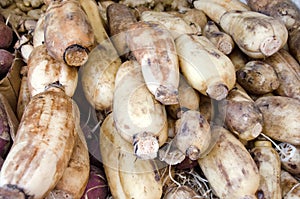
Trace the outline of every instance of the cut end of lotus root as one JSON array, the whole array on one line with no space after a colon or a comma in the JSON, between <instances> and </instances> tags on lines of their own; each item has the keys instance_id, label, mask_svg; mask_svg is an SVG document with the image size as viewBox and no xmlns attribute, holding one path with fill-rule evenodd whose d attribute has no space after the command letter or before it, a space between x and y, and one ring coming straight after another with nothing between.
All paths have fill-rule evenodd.
<instances>
[{"instance_id":1,"label":"cut end of lotus root","mask_svg":"<svg viewBox=\"0 0 300 199\"><path fill-rule=\"evenodd\" d=\"M186 156L190 158L192 160L197 160L201 157L201 153L200 149L194 146L190 146L186 151Z\"/></svg>"},{"instance_id":2,"label":"cut end of lotus root","mask_svg":"<svg viewBox=\"0 0 300 199\"><path fill-rule=\"evenodd\" d=\"M156 91L155 95L155 99L162 103L162 104L167 105L177 104L179 103L178 98L178 90L176 89L171 89L166 87L162 85L160 85Z\"/></svg>"},{"instance_id":3,"label":"cut end of lotus root","mask_svg":"<svg viewBox=\"0 0 300 199\"><path fill-rule=\"evenodd\" d=\"M274 35L273 37L269 37L267 38L261 43L260 48L261 53L266 56L270 56L277 52L281 47L282 42L278 37L277 39Z\"/></svg>"},{"instance_id":4,"label":"cut end of lotus root","mask_svg":"<svg viewBox=\"0 0 300 199\"><path fill-rule=\"evenodd\" d=\"M251 136L252 134L253 139L259 136L263 129L263 127L261 123L259 123L255 124L256 125L252 128L251 132Z\"/></svg>"},{"instance_id":5,"label":"cut end of lotus root","mask_svg":"<svg viewBox=\"0 0 300 199\"><path fill-rule=\"evenodd\" d=\"M249 130L245 132L240 134L238 133L236 133L240 136L238 137L246 141L252 140L258 137L262 131L263 129L263 127L261 123L256 123L255 125L250 127L252 129L249 129Z\"/></svg>"},{"instance_id":6,"label":"cut end of lotus root","mask_svg":"<svg viewBox=\"0 0 300 199\"><path fill-rule=\"evenodd\" d=\"M86 62L88 59L88 53L87 49L79 45L75 44L70 46L65 50L64 55L64 60L67 65L77 67L81 66L86 63Z\"/></svg>"},{"instance_id":7,"label":"cut end of lotus root","mask_svg":"<svg viewBox=\"0 0 300 199\"><path fill-rule=\"evenodd\" d=\"M296 148L296 147L291 144L285 142L281 142L283 143L278 144L278 146L280 150L278 150L279 155L282 162L288 162L290 159L291 158L295 155L297 149Z\"/></svg>"},{"instance_id":8,"label":"cut end of lotus root","mask_svg":"<svg viewBox=\"0 0 300 199\"><path fill-rule=\"evenodd\" d=\"M222 52L227 55L231 53L233 49L233 45L229 42L227 41L223 41L219 43L218 49Z\"/></svg>"},{"instance_id":9,"label":"cut end of lotus root","mask_svg":"<svg viewBox=\"0 0 300 199\"><path fill-rule=\"evenodd\" d=\"M143 132L143 133L136 134L133 138L133 142L134 152L137 157L141 159L153 159L157 157L157 155L159 148L159 144L157 138L153 136L153 134L147 132Z\"/></svg>"},{"instance_id":10,"label":"cut end of lotus root","mask_svg":"<svg viewBox=\"0 0 300 199\"><path fill-rule=\"evenodd\" d=\"M228 94L228 90L227 86L221 83L216 83L209 85L206 91L207 95L211 98L219 101L223 99L225 99Z\"/></svg>"}]
</instances>

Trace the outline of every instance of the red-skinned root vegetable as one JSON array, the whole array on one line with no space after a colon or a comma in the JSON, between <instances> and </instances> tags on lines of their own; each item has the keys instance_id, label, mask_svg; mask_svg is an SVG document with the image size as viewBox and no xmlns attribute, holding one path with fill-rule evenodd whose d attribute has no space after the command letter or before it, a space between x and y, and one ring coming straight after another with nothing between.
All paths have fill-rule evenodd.
<instances>
[{"instance_id":1,"label":"red-skinned root vegetable","mask_svg":"<svg viewBox=\"0 0 300 199\"><path fill-rule=\"evenodd\" d=\"M7 156L0 172L0 183L1 189L7 189L4 187L12 187L15 189L23 191L25 194L33 198L43 198L53 189L63 174L71 157L77 134L74 126L79 125L79 111L77 106L72 99L65 94L60 88L50 86L48 90L33 97L25 110L19 126L17 134L12 147Z\"/></svg>"},{"instance_id":2,"label":"red-skinned root vegetable","mask_svg":"<svg viewBox=\"0 0 300 199\"><path fill-rule=\"evenodd\" d=\"M229 93L226 99L219 103L219 109L221 114L224 114L225 118L225 123L228 129L235 134L242 140L252 140L256 138L262 131L263 127L263 116L259 109L254 102L246 92L240 85L236 84L236 85Z\"/></svg>"},{"instance_id":3,"label":"red-skinned root vegetable","mask_svg":"<svg viewBox=\"0 0 300 199\"><path fill-rule=\"evenodd\" d=\"M63 62L58 61L49 55L47 49L45 45L40 45L35 48L31 54L28 61L28 75L27 73L28 81L28 86L31 96L33 96L44 91L47 86L52 83L57 82L63 86L65 91L68 96L72 97L76 89L77 84L78 80L78 73L77 68L68 66Z\"/></svg>"},{"instance_id":4,"label":"red-skinned root vegetable","mask_svg":"<svg viewBox=\"0 0 300 199\"><path fill-rule=\"evenodd\" d=\"M168 30L164 26L157 22L145 22L141 21L129 26L127 33L127 41L129 48L134 56L141 66L144 79L149 90L154 95L156 100L160 101L163 105L177 104L178 102L179 71L178 55L177 57L176 47L172 36Z\"/></svg>"},{"instance_id":5,"label":"red-skinned root vegetable","mask_svg":"<svg viewBox=\"0 0 300 199\"><path fill-rule=\"evenodd\" d=\"M279 87L275 90L275 93L280 94L278 95L294 98L300 100L300 66L299 64L288 51L282 49L273 55L265 59L264 62L265 62L273 67L278 77L279 83L280 83Z\"/></svg>"},{"instance_id":6,"label":"red-skinned root vegetable","mask_svg":"<svg viewBox=\"0 0 300 199\"><path fill-rule=\"evenodd\" d=\"M116 85L113 100L113 116L116 127L121 136L127 141L133 145L134 151L138 158L147 159L152 159L157 156L158 148L166 142L168 134L167 121L167 114L164 106L155 99L148 89L143 78L141 67L137 61L130 60L132 61L127 61L122 64L119 69L116 78Z\"/></svg>"},{"instance_id":7,"label":"red-skinned root vegetable","mask_svg":"<svg viewBox=\"0 0 300 199\"><path fill-rule=\"evenodd\" d=\"M143 160L136 158L131 144L124 140L119 134L114 124L113 113L110 113L105 119L100 128L100 147L105 173L107 178L111 193L114 198L128 198L151 199L160 199L162 195L162 180L154 161L150 160Z\"/></svg>"},{"instance_id":8,"label":"red-skinned root vegetable","mask_svg":"<svg viewBox=\"0 0 300 199\"><path fill-rule=\"evenodd\" d=\"M258 199L259 198L282 199L280 180L281 170L281 164L279 156L276 150L272 147L272 143L270 141L266 141L258 140L259 141L255 141L254 146L255 147L251 149L251 154L258 168L260 176L260 181L258 189L256 193Z\"/></svg>"},{"instance_id":9,"label":"red-skinned root vegetable","mask_svg":"<svg viewBox=\"0 0 300 199\"><path fill-rule=\"evenodd\" d=\"M175 40L177 50L180 63L180 68L182 73L192 87L197 90L203 95L207 95L211 98L218 100L224 99L227 95L228 91L232 89L236 81L235 70L234 66L228 57L216 48L207 38L203 36L189 35L183 34Z\"/></svg>"},{"instance_id":10,"label":"red-skinned root vegetable","mask_svg":"<svg viewBox=\"0 0 300 199\"><path fill-rule=\"evenodd\" d=\"M100 168L93 165L90 166L90 170L89 179L86 188L83 195L82 195L81 199L87 199L91 198L106 199L107 197L109 192L109 188L107 182L107 181L103 168Z\"/></svg>"},{"instance_id":11,"label":"red-skinned root vegetable","mask_svg":"<svg viewBox=\"0 0 300 199\"><path fill-rule=\"evenodd\" d=\"M250 57L255 58L263 58L271 55L275 53L282 48L287 42L288 36L288 32L286 28L283 23L278 20L274 18L257 12L251 11L231 11L225 13L220 20L220 25L223 30L227 33L231 35L237 46L246 54Z\"/></svg>"},{"instance_id":12,"label":"red-skinned root vegetable","mask_svg":"<svg viewBox=\"0 0 300 199\"><path fill-rule=\"evenodd\" d=\"M199 111L188 110L181 114L181 118L176 121L176 125L175 129L176 131L176 135L174 138L174 142L178 149L188 157L192 160L196 160L205 154L212 142L212 138L210 130L210 126L207 120L203 117Z\"/></svg>"},{"instance_id":13,"label":"red-skinned root vegetable","mask_svg":"<svg viewBox=\"0 0 300 199\"><path fill-rule=\"evenodd\" d=\"M203 35L207 37L220 51L227 55L230 54L233 49L235 45L233 40L230 35L220 30L218 26L212 21L208 21L203 30Z\"/></svg>"},{"instance_id":14,"label":"red-skinned root vegetable","mask_svg":"<svg viewBox=\"0 0 300 199\"><path fill-rule=\"evenodd\" d=\"M300 116L300 101L292 98L280 96L264 96L266 97L261 97L256 100L255 103L263 114L263 133L273 139L278 141L285 142L295 145L300 145L300 133L299 135L300 128L300 124L299 120Z\"/></svg>"},{"instance_id":15,"label":"red-skinned root vegetable","mask_svg":"<svg viewBox=\"0 0 300 199\"><path fill-rule=\"evenodd\" d=\"M46 11L45 16L45 42L48 52L53 58L64 62L69 65L78 67L82 65L86 62L88 58L88 54L94 44L94 36L91 25L87 19L86 15L80 6L79 2L74 0L64 0L60 1L51 1Z\"/></svg>"},{"instance_id":16,"label":"red-skinned root vegetable","mask_svg":"<svg viewBox=\"0 0 300 199\"><path fill-rule=\"evenodd\" d=\"M204 174L211 186L217 196L223 199L243 198L244 199L256 199L255 194L258 188L260 178L257 166L256 165L250 154L241 142L233 135L229 131L222 127L214 126L212 129L212 133L220 134L213 148L207 155L197 160Z\"/></svg>"},{"instance_id":17,"label":"red-skinned root vegetable","mask_svg":"<svg viewBox=\"0 0 300 199\"><path fill-rule=\"evenodd\" d=\"M11 28L6 24L4 22L0 22L0 36L1 34L0 43L0 47L1 49L5 49L9 48L13 40L13 32Z\"/></svg>"},{"instance_id":18,"label":"red-skinned root vegetable","mask_svg":"<svg viewBox=\"0 0 300 199\"><path fill-rule=\"evenodd\" d=\"M300 197L300 190L299 181L294 178L291 174L284 170L281 170L281 175L280 179L281 181L282 197L285 199L296 199Z\"/></svg>"},{"instance_id":19,"label":"red-skinned root vegetable","mask_svg":"<svg viewBox=\"0 0 300 199\"><path fill-rule=\"evenodd\" d=\"M4 78L7 74L10 69L14 59L14 55L10 52L4 49L0 49L0 80Z\"/></svg>"},{"instance_id":20,"label":"red-skinned root vegetable","mask_svg":"<svg viewBox=\"0 0 300 199\"><path fill-rule=\"evenodd\" d=\"M252 94L260 95L272 92L277 89L280 85L279 79L276 72L273 67L265 62L256 60L246 62L245 66L240 68L236 73L238 83L248 92Z\"/></svg>"}]
</instances>

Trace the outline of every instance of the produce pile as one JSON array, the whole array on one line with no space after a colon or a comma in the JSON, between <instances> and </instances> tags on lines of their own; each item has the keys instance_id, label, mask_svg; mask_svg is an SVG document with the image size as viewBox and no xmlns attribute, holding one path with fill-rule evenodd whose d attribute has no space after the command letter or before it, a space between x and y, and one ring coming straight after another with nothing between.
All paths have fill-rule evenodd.
<instances>
[{"instance_id":1,"label":"produce pile","mask_svg":"<svg viewBox=\"0 0 300 199\"><path fill-rule=\"evenodd\" d=\"M109 1L81 0L0 0L0 198L11 199L31 198L44 199L112 199L181 199L185 198L218 199L300 199L300 5L288 0L248 0L244 2L237 0L131 0Z\"/></svg>"}]
</instances>

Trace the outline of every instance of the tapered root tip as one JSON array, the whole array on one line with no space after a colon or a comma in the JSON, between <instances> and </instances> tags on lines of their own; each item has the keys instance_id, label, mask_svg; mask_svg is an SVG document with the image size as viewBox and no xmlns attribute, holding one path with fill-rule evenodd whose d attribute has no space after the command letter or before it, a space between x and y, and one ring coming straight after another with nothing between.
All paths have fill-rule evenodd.
<instances>
[{"instance_id":1,"label":"tapered root tip","mask_svg":"<svg viewBox=\"0 0 300 199\"><path fill-rule=\"evenodd\" d=\"M199 149L196 147L192 145L192 146L189 147L186 151L186 156L190 158L192 160L197 160L199 159L201 154L200 149Z\"/></svg>"},{"instance_id":2,"label":"tapered root tip","mask_svg":"<svg viewBox=\"0 0 300 199\"><path fill-rule=\"evenodd\" d=\"M274 37L269 37L267 38L261 43L260 48L261 53L266 56L270 56L277 52L281 47L282 42L278 37L277 39L274 35Z\"/></svg>"},{"instance_id":3,"label":"tapered root tip","mask_svg":"<svg viewBox=\"0 0 300 199\"><path fill-rule=\"evenodd\" d=\"M162 103L162 104L167 105L177 104L179 103L178 98L178 90L176 89L170 89L166 87L161 85L161 87L160 85L156 91L155 95L155 99Z\"/></svg>"},{"instance_id":4,"label":"tapered root tip","mask_svg":"<svg viewBox=\"0 0 300 199\"><path fill-rule=\"evenodd\" d=\"M8 187L0 187L0 199L25 199L26 197L24 193L20 190L18 188Z\"/></svg>"},{"instance_id":5,"label":"tapered root tip","mask_svg":"<svg viewBox=\"0 0 300 199\"><path fill-rule=\"evenodd\" d=\"M75 44L70 46L65 50L64 55L64 60L67 65L77 67L81 66L86 62L88 58L88 54L87 49L79 45Z\"/></svg>"},{"instance_id":6,"label":"tapered root tip","mask_svg":"<svg viewBox=\"0 0 300 199\"><path fill-rule=\"evenodd\" d=\"M157 155L159 148L159 144L157 138L154 137L151 133L143 132L144 133L136 134L133 139L134 152L137 157L143 159L153 159L157 157Z\"/></svg>"},{"instance_id":7,"label":"tapered root tip","mask_svg":"<svg viewBox=\"0 0 300 199\"><path fill-rule=\"evenodd\" d=\"M227 86L221 83L214 83L216 84L209 85L206 91L207 95L211 98L216 100L220 100L225 99L228 94L228 90Z\"/></svg>"}]
</instances>

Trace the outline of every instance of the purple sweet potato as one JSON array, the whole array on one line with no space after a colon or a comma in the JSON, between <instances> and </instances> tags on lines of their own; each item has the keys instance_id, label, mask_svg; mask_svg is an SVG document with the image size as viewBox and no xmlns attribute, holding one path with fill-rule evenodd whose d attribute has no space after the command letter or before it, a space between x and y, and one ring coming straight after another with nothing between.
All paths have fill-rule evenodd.
<instances>
[{"instance_id":1,"label":"purple sweet potato","mask_svg":"<svg viewBox=\"0 0 300 199\"><path fill-rule=\"evenodd\" d=\"M14 59L14 55L13 55L8 51L4 49L0 49L0 79L1 79L6 76L6 75L11 67L12 64ZM0 34L1 36L1 32Z\"/></svg>"},{"instance_id":2,"label":"purple sweet potato","mask_svg":"<svg viewBox=\"0 0 300 199\"><path fill-rule=\"evenodd\" d=\"M100 169L100 168L93 165L91 165L90 169L90 173L89 180L84 193L81 199L93 199L91 198L103 199L107 198L109 191L109 190L106 178L103 170Z\"/></svg>"},{"instance_id":3,"label":"purple sweet potato","mask_svg":"<svg viewBox=\"0 0 300 199\"><path fill-rule=\"evenodd\" d=\"M1 34L0 41L0 48L5 48L5 49L9 47L11 45L13 38L13 33L12 29L3 22L0 21L0 36Z\"/></svg>"}]
</instances>

